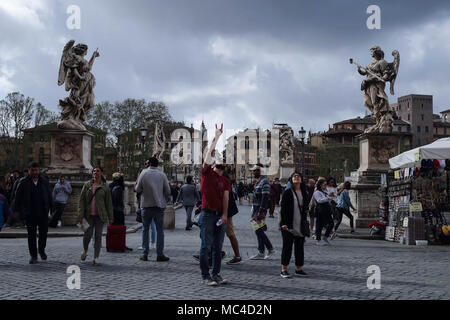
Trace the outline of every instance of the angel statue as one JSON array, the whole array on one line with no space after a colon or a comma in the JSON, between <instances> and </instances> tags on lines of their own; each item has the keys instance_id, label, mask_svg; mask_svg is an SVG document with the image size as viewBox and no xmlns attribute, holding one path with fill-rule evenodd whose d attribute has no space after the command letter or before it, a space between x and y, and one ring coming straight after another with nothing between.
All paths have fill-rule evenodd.
<instances>
[{"instance_id":1,"label":"angel statue","mask_svg":"<svg viewBox=\"0 0 450 320\"><path fill-rule=\"evenodd\" d=\"M59 70L58 83L59 86L65 84L65 90L70 92L69 96L63 100L59 100L59 104L62 108L61 116L61 120L58 124L58 128L69 130L86 130L83 124L86 119L86 115L89 110L94 107L94 94L93 90L96 84L95 78L91 71L95 58L100 56L98 49L94 52L89 62L84 58L88 50L88 46L84 44L78 44L74 47L75 40L70 40L64 47Z\"/></svg>"},{"instance_id":2,"label":"angel statue","mask_svg":"<svg viewBox=\"0 0 450 320\"><path fill-rule=\"evenodd\" d=\"M392 133L394 120L398 118L394 109L390 107L388 97L385 91L386 82L390 82L390 93L394 96L394 87L398 72L400 63L400 56L398 51L394 50L392 53L394 60L391 64L384 60L384 53L379 46L375 46L370 49L371 55L374 59L367 67L363 67L350 58L350 63L357 65L359 73L367 78L362 81L361 89L364 93L364 104L373 114L376 121L375 125L365 130L365 133Z\"/></svg>"},{"instance_id":3,"label":"angel statue","mask_svg":"<svg viewBox=\"0 0 450 320\"><path fill-rule=\"evenodd\" d=\"M155 124L154 142L153 151L153 157L156 157L160 162L164 162L162 157L165 150L165 141L166 141L163 129L163 127L160 121L157 121Z\"/></svg>"}]
</instances>

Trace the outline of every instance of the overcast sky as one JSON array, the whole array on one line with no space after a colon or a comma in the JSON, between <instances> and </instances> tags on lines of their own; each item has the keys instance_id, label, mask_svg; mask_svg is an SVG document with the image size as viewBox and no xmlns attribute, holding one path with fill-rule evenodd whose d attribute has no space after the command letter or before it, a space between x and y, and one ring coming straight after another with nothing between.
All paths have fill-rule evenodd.
<instances>
[{"instance_id":1,"label":"overcast sky","mask_svg":"<svg viewBox=\"0 0 450 320\"><path fill-rule=\"evenodd\" d=\"M58 99L65 97L64 87L57 87L57 75L63 46L70 38L89 45L88 58L98 46L101 56L94 64L93 72L97 80L96 101L115 101L127 98L142 98L166 102L174 118L199 127L203 118L209 130L217 122L224 122L225 128L238 130L248 127L270 129L273 122L289 123L297 132L301 126L314 131L325 130L334 122L365 114L360 87L361 78L349 61L350 56L365 66L370 62L369 48L374 45L382 46L388 61L392 61L391 51L397 49L401 56L400 72L396 85L396 96L389 96L392 104L400 96L411 94L430 94L434 96L434 113L450 108L450 83L448 75L450 68L450 2L446 0L415 1L317 0L302 1L270 0L149 0L80 0L0 0L0 98L13 91L19 91L34 98L53 111L58 111ZM81 30L70 30L66 27L67 7L72 4L81 7ZM373 3L381 7L381 30L368 30L366 8Z\"/></svg>"}]
</instances>

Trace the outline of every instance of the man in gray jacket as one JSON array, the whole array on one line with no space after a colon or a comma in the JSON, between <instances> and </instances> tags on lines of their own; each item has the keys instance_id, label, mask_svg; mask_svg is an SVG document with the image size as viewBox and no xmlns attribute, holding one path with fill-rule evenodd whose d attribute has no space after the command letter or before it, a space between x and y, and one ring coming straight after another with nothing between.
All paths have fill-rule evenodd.
<instances>
[{"instance_id":1,"label":"man in gray jacket","mask_svg":"<svg viewBox=\"0 0 450 320\"><path fill-rule=\"evenodd\" d=\"M143 214L142 218L143 222L142 245L143 249L143 254L140 259L144 261L148 261L149 247L149 230L151 222L154 218L157 232L156 250L157 252L157 261L162 262L170 260L163 254L164 244L164 213L170 192L169 182L166 175L158 167L159 163L157 159L153 157L149 159L150 167L142 171L138 179L135 192L141 193L141 208L143 208Z\"/></svg>"},{"instance_id":2,"label":"man in gray jacket","mask_svg":"<svg viewBox=\"0 0 450 320\"><path fill-rule=\"evenodd\" d=\"M192 229L193 222L192 221L192 213L194 206L200 202L200 196L198 192L194 182L192 176L188 176L186 180L186 184L181 187L180 191L176 200L176 204L181 202L185 208L186 212L186 230L188 231Z\"/></svg>"},{"instance_id":3,"label":"man in gray jacket","mask_svg":"<svg viewBox=\"0 0 450 320\"><path fill-rule=\"evenodd\" d=\"M69 182L65 181L65 176L61 175L58 182L55 186L53 190L52 197L54 203L54 207L55 211L53 216L49 224L51 228L61 227L61 218L70 195L72 192L72 188Z\"/></svg>"}]
</instances>

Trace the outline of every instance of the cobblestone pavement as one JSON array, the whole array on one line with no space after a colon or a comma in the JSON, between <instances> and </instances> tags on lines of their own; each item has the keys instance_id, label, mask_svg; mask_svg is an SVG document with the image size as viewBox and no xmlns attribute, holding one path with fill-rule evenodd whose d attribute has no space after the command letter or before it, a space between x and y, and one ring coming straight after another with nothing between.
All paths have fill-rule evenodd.
<instances>
[{"instance_id":1,"label":"cobblestone pavement","mask_svg":"<svg viewBox=\"0 0 450 320\"><path fill-rule=\"evenodd\" d=\"M269 229L268 234L277 251L274 260L254 261L246 260L256 252L256 238L249 223L250 206L239 206L241 212L234 219L235 229L241 248L241 254L246 261L240 265L230 266L223 264L222 275L230 281L229 285L218 287L207 287L200 284L200 272L198 264L192 257L199 249L199 233L196 227L191 231L184 231L184 213L182 209L177 211L176 230L165 231L165 254L171 258L168 263L157 263L154 251L148 263L139 260L140 251L136 250L140 244L141 232L127 235L127 245L135 249L129 253L107 253L104 247L101 256L102 266L92 266L92 248L86 264L79 261L82 238L52 238L48 240L48 261L33 265L28 264L27 239L0 239L0 299L262 299L284 299L288 300L309 299L450 299L449 260L449 247L407 247L384 241L345 239L336 239L331 247L317 247L311 239L305 245L305 270L311 277L305 278L282 279L279 275L280 267L281 237L277 227L277 219L268 219ZM381 269L381 290L371 290L367 289L367 268L371 265L378 265ZM78 265L81 269L81 290L68 290L66 283L69 276L66 272L69 265ZM228 255L227 259L232 256L229 241L225 238L224 249ZM294 265L288 270L293 271Z\"/></svg>"}]
</instances>

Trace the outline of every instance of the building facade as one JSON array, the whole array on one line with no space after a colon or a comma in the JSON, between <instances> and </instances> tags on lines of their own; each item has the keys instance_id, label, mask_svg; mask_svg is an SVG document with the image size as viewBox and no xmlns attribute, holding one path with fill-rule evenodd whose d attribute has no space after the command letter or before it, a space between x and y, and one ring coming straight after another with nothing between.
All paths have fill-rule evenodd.
<instances>
[{"instance_id":1,"label":"building facade","mask_svg":"<svg viewBox=\"0 0 450 320\"><path fill-rule=\"evenodd\" d=\"M403 120L409 123L411 127L412 141L412 147L415 148L419 146L428 144L433 141L433 95L424 95L412 94L398 98L398 102L392 106L401 120Z\"/></svg>"}]
</instances>

